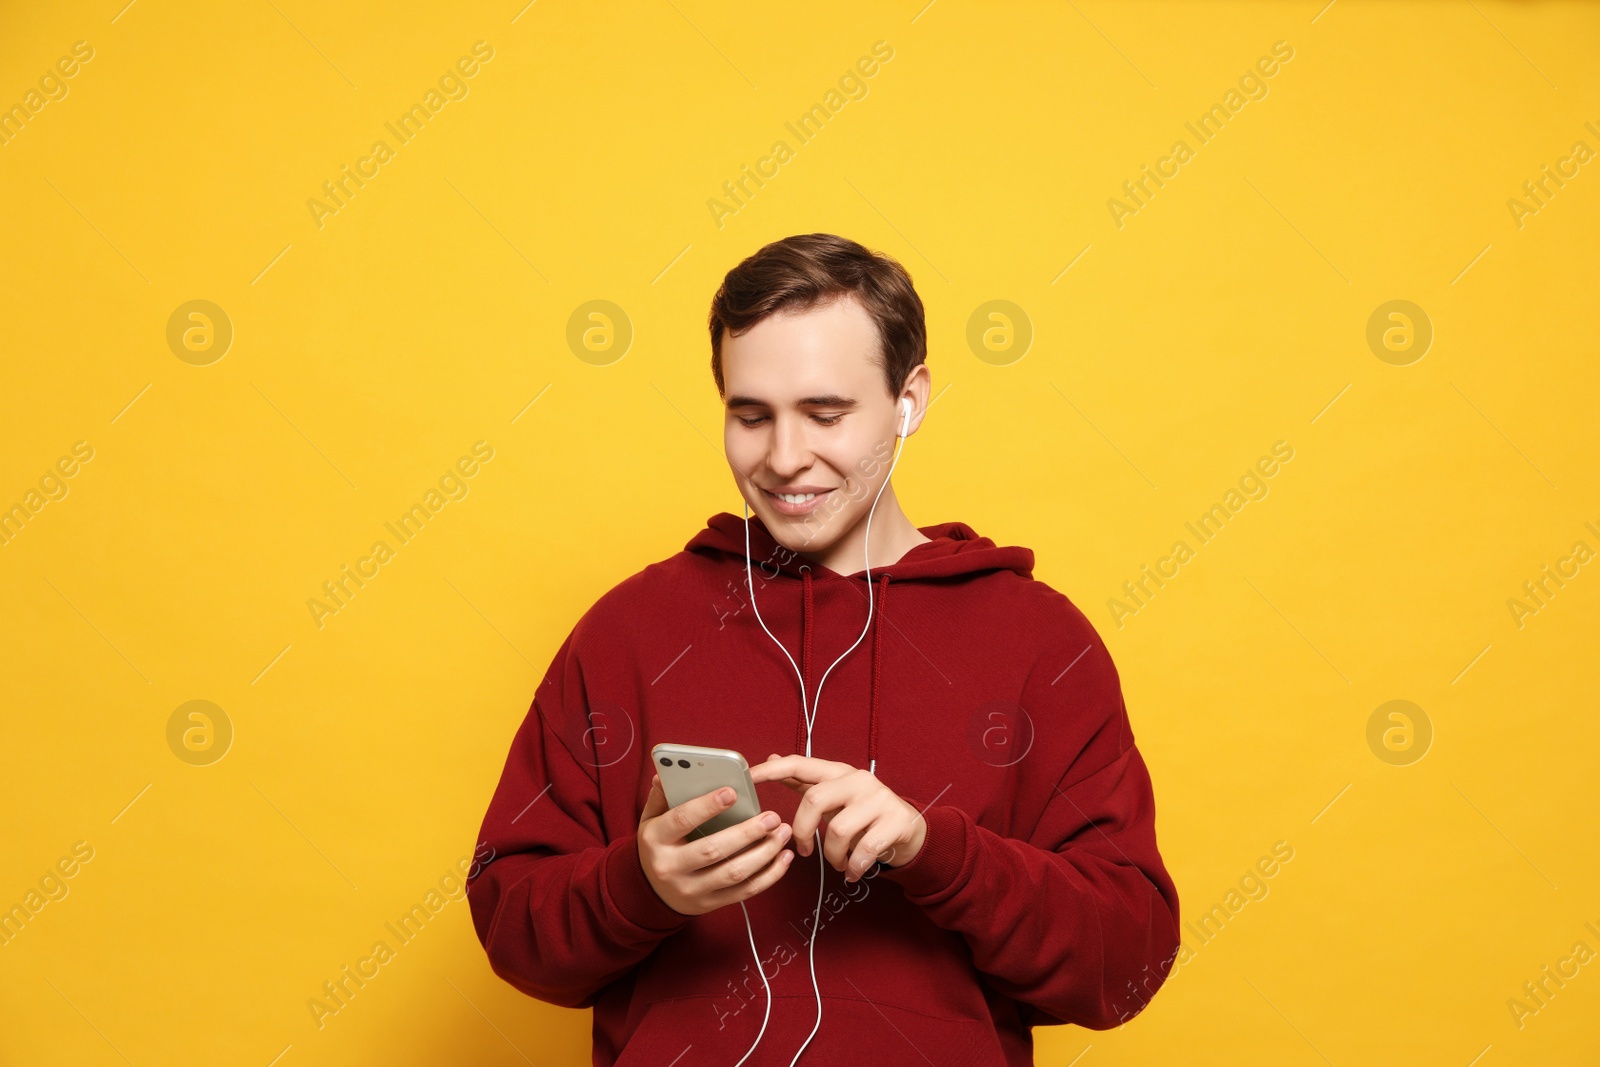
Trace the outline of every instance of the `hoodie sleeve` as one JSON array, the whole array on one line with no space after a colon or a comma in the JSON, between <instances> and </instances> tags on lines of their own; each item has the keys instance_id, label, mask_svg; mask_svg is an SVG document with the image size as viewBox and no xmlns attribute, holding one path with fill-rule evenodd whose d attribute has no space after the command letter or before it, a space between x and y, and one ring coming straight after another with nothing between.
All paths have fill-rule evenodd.
<instances>
[{"instance_id":1,"label":"hoodie sleeve","mask_svg":"<svg viewBox=\"0 0 1600 1067\"><path fill-rule=\"evenodd\" d=\"M1106 649L1084 619L1090 646L1059 686L1030 678L1020 702L1035 722L1065 721L1069 737L1087 739L1049 776L1053 782L1036 825L1025 840L1004 836L980 825L962 807L935 804L924 811L927 827L923 849L908 863L879 875L899 883L936 925L964 936L977 967L997 990L1034 1010L1023 1015L1038 1024L1073 1023L1100 1031L1120 1024L1140 1012L1168 975L1180 942L1177 892L1157 851L1153 792L1147 769L1133 740L1116 673ZM925 801L904 797L922 810Z\"/></svg>"},{"instance_id":2,"label":"hoodie sleeve","mask_svg":"<svg viewBox=\"0 0 1600 1067\"><path fill-rule=\"evenodd\" d=\"M580 625L558 651L515 738L481 828L478 869L467 884L473 925L496 973L524 994L571 1009L591 1006L600 990L632 969L665 938L690 920L661 900L643 873L632 831L608 841L603 826L594 735L601 725L591 721L586 706L583 673L574 644Z\"/></svg>"}]
</instances>

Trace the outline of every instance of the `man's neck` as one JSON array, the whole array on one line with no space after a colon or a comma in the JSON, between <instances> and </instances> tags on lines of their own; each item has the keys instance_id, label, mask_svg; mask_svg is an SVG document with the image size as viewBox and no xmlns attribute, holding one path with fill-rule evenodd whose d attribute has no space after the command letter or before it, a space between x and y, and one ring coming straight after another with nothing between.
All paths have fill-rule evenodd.
<instances>
[{"instance_id":1,"label":"man's neck","mask_svg":"<svg viewBox=\"0 0 1600 1067\"><path fill-rule=\"evenodd\" d=\"M892 485L885 488L872 515L870 546L870 567L875 570L893 565L913 548L932 539L921 533L905 514L894 495ZM864 515L857 525L822 552L800 551L800 555L841 575L849 575L862 571L866 562L864 555L867 548L867 522Z\"/></svg>"}]
</instances>

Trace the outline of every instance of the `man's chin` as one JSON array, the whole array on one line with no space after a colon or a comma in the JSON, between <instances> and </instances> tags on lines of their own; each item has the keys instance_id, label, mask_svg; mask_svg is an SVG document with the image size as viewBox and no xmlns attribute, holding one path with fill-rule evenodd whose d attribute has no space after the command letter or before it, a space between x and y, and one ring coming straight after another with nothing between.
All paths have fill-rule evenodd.
<instances>
[{"instance_id":1,"label":"man's chin","mask_svg":"<svg viewBox=\"0 0 1600 1067\"><path fill-rule=\"evenodd\" d=\"M793 552L817 553L825 550L836 540L837 516L825 516L812 513L805 515L786 515L767 506L757 510L768 531L779 544Z\"/></svg>"}]
</instances>

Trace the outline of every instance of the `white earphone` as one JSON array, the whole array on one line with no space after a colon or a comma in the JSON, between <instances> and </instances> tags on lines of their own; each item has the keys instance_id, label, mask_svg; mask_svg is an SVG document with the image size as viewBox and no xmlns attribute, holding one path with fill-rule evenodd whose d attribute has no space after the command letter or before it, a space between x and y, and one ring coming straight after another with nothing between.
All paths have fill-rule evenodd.
<instances>
[{"instance_id":1,"label":"white earphone","mask_svg":"<svg viewBox=\"0 0 1600 1067\"><path fill-rule=\"evenodd\" d=\"M869 611L866 625L854 643L837 658L819 680L815 696L808 708L803 675L786 648L766 626L756 605L751 568L749 529L749 502L745 501L745 535L747 583L752 608L763 629L789 660L799 679L803 712L806 724L806 756L810 757L812 728L823 685L831 672L864 638L872 623L874 604L870 568L870 525L878 500L891 477L908 434L909 422L914 406L911 399L903 397L898 401L902 417L894 459L869 511L864 538L864 552L869 600ZM819 889L811 936L808 940L808 955L817 1009L817 1018L812 1030L791 1061L793 1067L820 1027L822 1005L815 967L814 946L820 927L820 916L827 866L823 853L820 827L814 834L814 848L819 864ZM743 912L751 949L766 992L766 1011L755 1041L734 1067L741 1067L754 1052L764 1034L771 1010L771 990L762 966L745 903L741 899L740 906ZM868 772L875 774L875 759Z\"/></svg>"}]
</instances>

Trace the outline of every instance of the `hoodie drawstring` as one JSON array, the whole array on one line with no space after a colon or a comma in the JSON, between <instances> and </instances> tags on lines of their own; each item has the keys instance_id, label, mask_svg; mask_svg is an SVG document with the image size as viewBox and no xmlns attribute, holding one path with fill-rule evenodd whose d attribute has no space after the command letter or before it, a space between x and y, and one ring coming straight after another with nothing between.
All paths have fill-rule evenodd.
<instances>
[{"instance_id":1,"label":"hoodie drawstring","mask_svg":"<svg viewBox=\"0 0 1600 1067\"><path fill-rule=\"evenodd\" d=\"M876 713L881 672L879 649L881 642L881 629L890 575L882 574L873 610L868 721L868 771L876 775L877 734L876 729ZM802 565L801 572L803 591L802 622L802 676L803 698L797 725L795 752L804 754L806 750L806 721L807 701L803 696L810 693L810 683L813 636L812 618L814 613L813 587L810 568Z\"/></svg>"},{"instance_id":2,"label":"hoodie drawstring","mask_svg":"<svg viewBox=\"0 0 1600 1067\"><path fill-rule=\"evenodd\" d=\"M810 689L812 638L811 619L813 612L813 593L811 576L809 566L801 566L803 585L802 637L802 698L801 712L797 725L795 752L801 754L807 754L806 741L806 711Z\"/></svg>"},{"instance_id":3,"label":"hoodie drawstring","mask_svg":"<svg viewBox=\"0 0 1600 1067\"><path fill-rule=\"evenodd\" d=\"M874 608L872 642L868 735L868 770L876 775L876 753L877 749L876 714L880 673L880 662L879 651L882 620L886 606L887 589L890 577L887 573L880 577L878 598Z\"/></svg>"}]
</instances>

